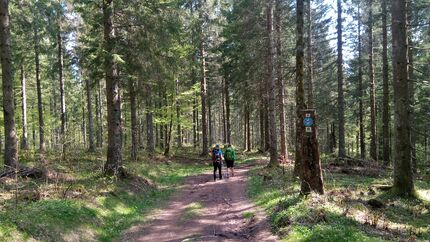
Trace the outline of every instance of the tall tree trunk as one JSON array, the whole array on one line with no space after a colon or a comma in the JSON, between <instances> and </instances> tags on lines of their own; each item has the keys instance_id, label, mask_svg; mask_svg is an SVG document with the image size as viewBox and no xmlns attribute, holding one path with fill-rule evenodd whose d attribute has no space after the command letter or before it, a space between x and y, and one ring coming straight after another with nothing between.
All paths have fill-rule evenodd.
<instances>
[{"instance_id":1,"label":"tall tree trunk","mask_svg":"<svg viewBox=\"0 0 430 242\"><path fill-rule=\"evenodd\" d=\"M368 38L369 64L368 62L369 68L369 82L370 104L370 117L371 121L370 126L370 155L373 160L378 160L376 135L376 111L375 82L374 77L373 54L373 9L372 11L373 4L373 0L369 0L369 4L368 9L369 7L368 32Z\"/></svg>"},{"instance_id":2,"label":"tall tree trunk","mask_svg":"<svg viewBox=\"0 0 430 242\"><path fill-rule=\"evenodd\" d=\"M3 100L5 141L4 162L5 166L10 167L18 167L18 146L14 116L15 112L14 101L14 86L13 81L11 39L10 31L9 4L9 0L0 0L0 52L2 76Z\"/></svg>"},{"instance_id":3,"label":"tall tree trunk","mask_svg":"<svg viewBox=\"0 0 430 242\"><path fill-rule=\"evenodd\" d=\"M225 78L223 78L222 85L223 90L222 93L222 127L223 139L223 143L226 144L227 142L227 135L226 118L226 94L224 90L225 90Z\"/></svg>"},{"instance_id":4,"label":"tall tree trunk","mask_svg":"<svg viewBox=\"0 0 430 242\"><path fill-rule=\"evenodd\" d=\"M96 102L96 106L97 132L97 147L102 147L103 145L103 131L102 112L102 107L101 94L100 81L98 81L97 86Z\"/></svg>"},{"instance_id":5,"label":"tall tree trunk","mask_svg":"<svg viewBox=\"0 0 430 242\"><path fill-rule=\"evenodd\" d=\"M62 150L63 160L65 160L66 152L67 148L66 139L66 116L65 95L65 89L63 73L63 42L61 34L62 34L61 30L60 26L57 35L58 58L58 64L60 91L60 109L61 127L60 131L61 139Z\"/></svg>"},{"instance_id":6,"label":"tall tree trunk","mask_svg":"<svg viewBox=\"0 0 430 242\"><path fill-rule=\"evenodd\" d=\"M311 4L312 0L308 0L307 9L307 20L308 24L307 33L307 80L306 84L307 90L306 89L307 95L307 107L309 108L313 108L314 104L313 95L313 66L312 45L312 11Z\"/></svg>"},{"instance_id":7,"label":"tall tree trunk","mask_svg":"<svg viewBox=\"0 0 430 242\"><path fill-rule=\"evenodd\" d=\"M82 134L84 145L83 147L86 147L87 145L87 141L86 137L87 133L86 114L85 105L85 95L86 94L82 93L81 103L82 111ZM63 159L65 159L65 151L63 154Z\"/></svg>"},{"instance_id":8,"label":"tall tree trunk","mask_svg":"<svg viewBox=\"0 0 430 242\"><path fill-rule=\"evenodd\" d=\"M268 100L268 91L266 88L266 96L265 100L266 102L264 106L264 127L265 147L264 151L266 152L269 151L270 147L270 136L269 121Z\"/></svg>"},{"instance_id":9,"label":"tall tree trunk","mask_svg":"<svg viewBox=\"0 0 430 242\"><path fill-rule=\"evenodd\" d=\"M282 58L281 27L281 0L276 0L275 24L276 28L276 47L277 55L278 59L276 63L276 70L278 81L277 83L278 87L278 107L279 111L280 133L280 140L281 144L280 145L281 151L280 155L286 159L288 158L288 154L286 136L286 131L285 108L285 88L282 68L282 64L281 60Z\"/></svg>"},{"instance_id":10,"label":"tall tree trunk","mask_svg":"<svg viewBox=\"0 0 430 242\"><path fill-rule=\"evenodd\" d=\"M296 26L297 35L296 33L296 133L295 162L294 173L301 176L300 168L302 163L301 148L301 141L302 133L300 128L302 120L301 119L301 113L303 109L306 109L304 87L304 28L304 0L297 0L297 5L296 9L297 13Z\"/></svg>"},{"instance_id":11,"label":"tall tree trunk","mask_svg":"<svg viewBox=\"0 0 430 242\"><path fill-rule=\"evenodd\" d=\"M410 121L411 131L410 129L411 135L411 155L413 171L415 173L417 172L417 168L416 145L417 137L416 133L415 110L415 97L414 64L414 58L412 36L412 31L411 29L408 38L408 64L409 62L408 73L409 88L410 96Z\"/></svg>"},{"instance_id":12,"label":"tall tree trunk","mask_svg":"<svg viewBox=\"0 0 430 242\"><path fill-rule=\"evenodd\" d=\"M414 63L414 59L413 36L413 29L410 27L412 23L413 11L413 0L408 2L407 16L408 26L407 30L408 34L408 75L410 106L410 124L411 128L410 132L411 140L411 152L412 166L414 174L417 172L416 144L416 138L417 140L415 128L416 124L415 119L415 96Z\"/></svg>"},{"instance_id":13,"label":"tall tree trunk","mask_svg":"<svg viewBox=\"0 0 430 242\"><path fill-rule=\"evenodd\" d=\"M200 110L196 109L196 125L197 141L198 146L200 143L200 130L199 130L200 128L199 115L200 117L199 112L199 111ZM198 103L198 99L196 99L197 104Z\"/></svg>"},{"instance_id":14,"label":"tall tree trunk","mask_svg":"<svg viewBox=\"0 0 430 242\"><path fill-rule=\"evenodd\" d=\"M52 94L49 100L50 100L49 104L50 109L49 110L51 114L55 117L55 115L57 112L56 108L55 107L55 96L56 98L55 92L55 88L52 88ZM51 149L55 149L56 143L56 129L57 128L53 127L51 129ZM52 83L52 86L55 86L55 83Z\"/></svg>"},{"instance_id":15,"label":"tall tree trunk","mask_svg":"<svg viewBox=\"0 0 430 242\"><path fill-rule=\"evenodd\" d=\"M278 140L277 142L278 135L276 123L276 87L277 81L276 77L275 62L277 60L275 43L274 32L274 0L267 0L267 19L268 45L268 50L269 54L268 59L268 71L269 75L267 84L269 88L268 93L269 97L268 108L268 114L270 134L270 145L269 143L270 159L269 166L273 167L278 165Z\"/></svg>"},{"instance_id":16,"label":"tall tree trunk","mask_svg":"<svg viewBox=\"0 0 430 242\"><path fill-rule=\"evenodd\" d=\"M228 77L226 77L225 80L225 102L226 116L225 114L226 120L226 139L227 143L231 144L231 132L230 113L230 96L229 87L230 83Z\"/></svg>"},{"instance_id":17,"label":"tall tree trunk","mask_svg":"<svg viewBox=\"0 0 430 242\"><path fill-rule=\"evenodd\" d=\"M160 137L159 139L160 135L159 126L156 122L155 127L155 145L153 146L158 147L159 147ZM152 114L155 115L157 118L157 115L156 114Z\"/></svg>"},{"instance_id":18,"label":"tall tree trunk","mask_svg":"<svg viewBox=\"0 0 430 242\"><path fill-rule=\"evenodd\" d=\"M41 88L40 71L40 61L39 57L40 51L39 43L38 28L35 23L34 30L34 37L35 59L35 63L36 81L38 105L39 123L39 148L42 153L46 150L45 137L45 129L44 120L43 109L42 92Z\"/></svg>"},{"instance_id":19,"label":"tall tree trunk","mask_svg":"<svg viewBox=\"0 0 430 242\"><path fill-rule=\"evenodd\" d=\"M24 66L22 63L20 67L21 69L21 82L22 94L21 92L22 98L22 107L21 105L22 111L22 125L23 131L21 143L21 149L26 150L30 149L29 148L28 137L27 115L27 108L26 79L25 75Z\"/></svg>"},{"instance_id":20,"label":"tall tree trunk","mask_svg":"<svg viewBox=\"0 0 430 242\"><path fill-rule=\"evenodd\" d=\"M119 77L117 67L113 57L115 46L115 35L113 25L113 0L103 0L103 12L104 30L105 50L106 54L104 62L105 68L106 88L107 104L108 138L107 159L104 168L104 173L107 175L121 176L123 172L122 163L122 156L121 151L122 147L121 140L122 127L121 120L121 104L119 94L120 96Z\"/></svg>"},{"instance_id":21,"label":"tall tree trunk","mask_svg":"<svg viewBox=\"0 0 430 242\"><path fill-rule=\"evenodd\" d=\"M201 81L200 86L201 84L201 114L202 118L201 122L202 132L202 149L201 156L207 156L208 146L208 135L207 104L207 90L206 69L206 56L204 44L204 39L202 38L200 46L201 62L201 68L202 74Z\"/></svg>"},{"instance_id":22,"label":"tall tree trunk","mask_svg":"<svg viewBox=\"0 0 430 242\"><path fill-rule=\"evenodd\" d=\"M359 5L358 12L358 65L358 71L359 87L358 85L359 91L358 89L359 97L359 125L360 147L360 156L363 160L364 159L366 155L365 137L364 122L364 116L363 97L364 99L363 90L363 81L362 60L362 45L361 26L362 22L360 12L360 7Z\"/></svg>"},{"instance_id":23,"label":"tall tree trunk","mask_svg":"<svg viewBox=\"0 0 430 242\"><path fill-rule=\"evenodd\" d=\"M164 149L164 125L162 124L158 124L158 136L159 134L158 140L158 144L157 144L160 149ZM161 91L160 89L158 96L159 94L159 99L157 103L158 107L158 110L161 110L163 105L162 103L163 99L161 95ZM159 116L162 120L163 118L163 114L159 112L157 114L158 118Z\"/></svg>"},{"instance_id":24,"label":"tall tree trunk","mask_svg":"<svg viewBox=\"0 0 430 242\"><path fill-rule=\"evenodd\" d=\"M61 123L61 117L59 114L57 107L57 96L58 98L57 92L57 88L52 88L52 94L50 98L50 112L55 120L60 120ZM57 149L60 142L60 130L61 126L62 125L58 126L56 124L52 126L51 143L51 148L53 148ZM51 74L52 81L51 85L54 87L57 87L57 84L55 80L55 76L54 71L52 75ZM62 148L61 145L58 147Z\"/></svg>"},{"instance_id":25,"label":"tall tree trunk","mask_svg":"<svg viewBox=\"0 0 430 242\"><path fill-rule=\"evenodd\" d=\"M389 77L388 72L389 74L388 59L388 50L387 17L388 14L387 9L387 0L382 0L382 32L383 30L382 37L382 46L383 44L382 58L383 64L382 69L383 75L382 73L383 79L383 109L382 113L383 131L383 158L385 165L388 165L390 161L390 137L389 132L390 128L389 99L390 92L389 89Z\"/></svg>"},{"instance_id":26,"label":"tall tree trunk","mask_svg":"<svg viewBox=\"0 0 430 242\"><path fill-rule=\"evenodd\" d=\"M36 129L35 124L33 121L32 130L32 135L33 141L32 139L33 143L33 149L36 149ZM0 146L1 148L1 144Z\"/></svg>"},{"instance_id":27,"label":"tall tree trunk","mask_svg":"<svg viewBox=\"0 0 430 242\"><path fill-rule=\"evenodd\" d=\"M151 88L148 84L147 89L147 97L148 95L147 101L146 120L146 131L147 145L147 149L149 154L153 154L155 152L154 135L154 130L153 115L153 111L151 110L153 105L152 103L152 99L150 97L151 92Z\"/></svg>"},{"instance_id":28,"label":"tall tree trunk","mask_svg":"<svg viewBox=\"0 0 430 242\"><path fill-rule=\"evenodd\" d=\"M197 111L197 99L198 98L194 97L193 104L193 146L194 148L197 147L198 143L197 138L198 137L197 128L198 124L197 123L198 118Z\"/></svg>"},{"instance_id":29,"label":"tall tree trunk","mask_svg":"<svg viewBox=\"0 0 430 242\"><path fill-rule=\"evenodd\" d=\"M261 152L264 152L265 150L265 126L264 109L264 105L262 105L261 104L259 113L260 135L260 148Z\"/></svg>"},{"instance_id":30,"label":"tall tree trunk","mask_svg":"<svg viewBox=\"0 0 430 242\"><path fill-rule=\"evenodd\" d=\"M246 149L249 153L251 150L251 134L250 117L250 112L248 104L246 107L246 121L245 119L246 125L246 138L247 136L246 145Z\"/></svg>"},{"instance_id":31,"label":"tall tree trunk","mask_svg":"<svg viewBox=\"0 0 430 242\"><path fill-rule=\"evenodd\" d=\"M92 95L90 81L87 77L86 82L86 88L87 100L88 120L88 130L89 152L93 152L95 151L94 136L94 129L93 116L92 99Z\"/></svg>"},{"instance_id":32,"label":"tall tree trunk","mask_svg":"<svg viewBox=\"0 0 430 242\"><path fill-rule=\"evenodd\" d=\"M209 139L209 145L213 144L214 141L213 136L214 138L213 130L213 126L212 107L210 101L208 104L208 123Z\"/></svg>"},{"instance_id":33,"label":"tall tree trunk","mask_svg":"<svg viewBox=\"0 0 430 242\"><path fill-rule=\"evenodd\" d=\"M343 56L342 25L342 0L337 0L337 50L338 54L337 61L337 68L338 90L338 106L339 138L339 144L338 157L345 157L346 153L345 148L345 125L344 102L344 92L343 88L344 84L343 63Z\"/></svg>"},{"instance_id":34,"label":"tall tree trunk","mask_svg":"<svg viewBox=\"0 0 430 242\"><path fill-rule=\"evenodd\" d=\"M169 133L168 124L164 125L163 124L164 132L164 143L163 148L166 149L170 141L169 140ZM167 114L165 118L167 119Z\"/></svg>"},{"instance_id":35,"label":"tall tree trunk","mask_svg":"<svg viewBox=\"0 0 430 242\"><path fill-rule=\"evenodd\" d=\"M136 161L138 157L139 141L139 127L137 117L137 101L135 85L132 79L130 77L128 82L129 90L130 103L131 121L131 136L132 140L131 153L131 160Z\"/></svg>"},{"instance_id":36,"label":"tall tree trunk","mask_svg":"<svg viewBox=\"0 0 430 242\"><path fill-rule=\"evenodd\" d=\"M246 128L247 122L246 123L247 116L246 116L247 114L246 107L244 107L243 112L243 116L242 114L243 119L239 120L241 121L240 127L242 128L243 127L243 138L242 136L243 144L243 148L244 152L247 152L247 126ZM242 124L243 121L243 125Z\"/></svg>"},{"instance_id":37,"label":"tall tree trunk","mask_svg":"<svg viewBox=\"0 0 430 242\"><path fill-rule=\"evenodd\" d=\"M407 24L406 13L407 7L406 0L397 0L392 2L392 19L393 69L394 103L394 118L396 126L395 131L394 168L394 191L402 195L412 195L414 190L411 153L410 120L410 99L408 76L408 53L407 30Z\"/></svg>"},{"instance_id":38,"label":"tall tree trunk","mask_svg":"<svg viewBox=\"0 0 430 242\"><path fill-rule=\"evenodd\" d=\"M424 146L425 160L427 163L429 155L428 154L428 131L429 133L428 129L428 127L425 132L424 141Z\"/></svg>"},{"instance_id":39,"label":"tall tree trunk","mask_svg":"<svg viewBox=\"0 0 430 242\"><path fill-rule=\"evenodd\" d=\"M166 143L165 147L164 156L168 156L170 152L171 140L172 133L173 121L173 112L170 117L169 127L167 132L167 125L166 128Z\"/></svg>"},{"instance_id":40,"label":"tall tree trunk","mask_svg":"<svg viewBox=\"0 0 430 242\"><path fill-rule=\"evenodd\" d=\"M182 147L182 133L180 117L180 111L179 94L179 79L177 79L176 82L176 111L177 129L177 145L178 147Z\"/></svg>"},{"instance_id":41,"label":"tall tree trunk","mask_svg":"<svg viewBox=\"0 0 430 242\"><path fill-rule=\"evenodd\" d=\"M251 142L250 123L250 113L249 106L247 105L245 105L244 110L244 130L244 135L243 139L244 143L244 151L249 152L251 151Z\"/></svg>"}]
</instances>

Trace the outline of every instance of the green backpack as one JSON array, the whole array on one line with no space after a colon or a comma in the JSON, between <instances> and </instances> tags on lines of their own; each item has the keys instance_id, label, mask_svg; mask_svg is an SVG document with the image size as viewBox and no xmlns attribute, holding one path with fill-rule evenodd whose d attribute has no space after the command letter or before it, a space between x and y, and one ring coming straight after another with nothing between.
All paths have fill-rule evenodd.
<instances>
[{"instance_id":1,"label":"green backpack","mask_svg":"<svg viewBox=\"0 0 430 242\"><path fill-rule=\"evenodd\" d=\"M229 148L229 150L228 148L225 152L225 156L226 160L233 160L234 162L235 158L234 152L233 150Z\"/></svg>"}]
</instances>

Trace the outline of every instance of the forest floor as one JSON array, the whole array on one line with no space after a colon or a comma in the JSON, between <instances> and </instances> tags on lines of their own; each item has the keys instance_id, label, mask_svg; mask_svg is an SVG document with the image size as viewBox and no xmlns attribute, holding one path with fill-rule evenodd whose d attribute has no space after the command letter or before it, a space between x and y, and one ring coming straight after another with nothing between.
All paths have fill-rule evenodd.
<instances>
[{"instance_id":1,"label":"forest floor","mask_svg":"<svg viewBox=\"0 0 430 242\"><path fill-rule=\"evenodd\" d=\"M325 195L312 194L306 197L299 195L300 188L299 183L293 174L293 165L287 165L282 169L268 170L262 166L251 170L248 189L249 195L255 203L264 208L268 216L274 231L284 241L430 241L430 172L423 172L416 177L415 184L419 198L403 198L391 195L388 190L392 183L392 170L370 162L363 164L351 164L339 163L330 158L324 159L323 170L325 189Z\"/></svg>"},{"instance_id":2,"label":"forest floor","mask_svg":"<svg viewBox=\"0 0 430 242\"><path fill-rule=\"evenodd\" d=\"M214 182L211 172L212 168L210 160L198 158L198 154L191 150L174 150L171 157L158 156L148 157L141 152L139 162L124 162L126 170L133 174L127 179L118 180L101 176L106 153L102 150L90 154L78 149L70 153L67 160L62 161L59 153L48 153L41 158L37 152L20 153L20 162L30 167L43 167L49 171L44 179L16 178L0 178L0 241L118 241L131 240L140 241L246 241L253 240L268 241L280 239L288 241L430 241L430 172L427 167L421 167L414 183L420 198L412 199L393 197L386 190L392 183L392 169L379 166L373 163L353 164L335 162L333 157L323 157L323 172L326 195L313 194L306 197L299 196L299 182L292 173L293 165L270 170L265 169L267 158L248 154L241 154L236 176Z\"/></svg>"},{"instance_id":3,"label":"forest floor","mask_svg":"<svg viewBox=\"0 0 430 242\"><path fill-rule=\"evenodd\" d=\"M152 219L149 223L133 226L130 230L126 232L121 241L231 241L278 241L277 237L272 234L270 225L261 209L248 199L246 191L247 189L247 173L256 163L247 163L236 168L235 176L214 181L211 173L207 173L187 178L184 186L178 194L174 197L166 208L153 215Z\"/></svg>"},{"instance_id":4,"label":"forest floor","mask_svg":"<svg viewBox=\"0 0 430 242\"><path fill-rule=\"evenodd\" d=\"M20 153L20 162L29 167L42 167L48 171L46 177L41 179L23 178L0 178L0 241L114 241L119 239L122 233L133 225L144 221L153 211L166 205L167 201L179 190L186 177L204 172L210 169L208 163L209 159L203 160L199 158L186 159L176 156L169 157L159 156L149 157L141 152L139 162L124 162L125 169L132 174L127 179L119 180L102 176L102 170L105 157L105 150L100 150L95 153L89 153L78 149L69 151L68 159L62 162L60 153L48 152L41 158L37 152L32 151ZM198 156L190 151L182 150L178 153L190 152L190 157ZM127 161L129 157L123 157Z\"/></svg>"}]
</instances>

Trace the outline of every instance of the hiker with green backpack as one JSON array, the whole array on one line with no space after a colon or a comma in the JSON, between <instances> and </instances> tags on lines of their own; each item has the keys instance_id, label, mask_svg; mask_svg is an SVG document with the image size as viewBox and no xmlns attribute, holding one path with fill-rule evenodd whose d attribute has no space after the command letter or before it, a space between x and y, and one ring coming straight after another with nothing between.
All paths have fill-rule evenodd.
<instances>
[{"instance_id":1,"label":"hiker with green backpack","mask_svg":"<svg viewBox=\"0 0 430 242\"><path fill-rule=\"evenodd\" d=\"M228 144L226 151L225 149L225 153L224 157L227 165L227 173L230 168L232 178L234 175L234 162L236 159L236 153L231 145L232 144Z\"/></svg>"}]
</instances>

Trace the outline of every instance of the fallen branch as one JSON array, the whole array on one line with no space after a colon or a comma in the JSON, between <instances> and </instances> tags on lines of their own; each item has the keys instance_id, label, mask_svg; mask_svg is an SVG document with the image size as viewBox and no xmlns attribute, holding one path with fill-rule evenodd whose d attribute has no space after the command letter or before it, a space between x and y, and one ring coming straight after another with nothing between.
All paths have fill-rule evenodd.
<instances>
[{"instance_id":1,"label":"fallen branch","mask_svg":"<svg viewBox=\"0 0 430 242\"><path fill-rule=\"evenodd\" d=\"M38 168L30 168L22 166L20 166L16 169L12 168L8 168L5 170L0 172L0 178L5 177L13 177L16 175L19 177L42 178L44 174L43 170Z\"/></svg>"}]
</instances>

